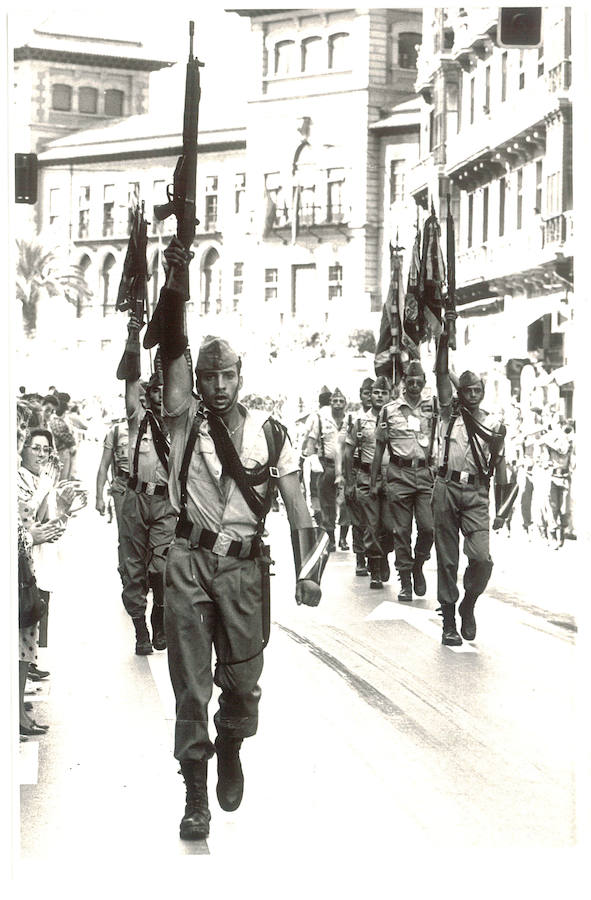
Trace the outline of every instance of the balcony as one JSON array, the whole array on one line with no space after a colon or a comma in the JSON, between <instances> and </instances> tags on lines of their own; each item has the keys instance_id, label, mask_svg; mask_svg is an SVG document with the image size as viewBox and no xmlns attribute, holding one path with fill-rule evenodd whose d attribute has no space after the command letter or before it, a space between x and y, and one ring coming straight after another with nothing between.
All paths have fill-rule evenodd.
<instances>
[{"instance_id":1,"label":"balcony","mask_svg":"<svg viewBox=\"0 0 591 900\"><path fill-rule=\"evenodd\" d=\"M566 244L570 245L573 239L573 211L567 211L567 212L559 214L543 221L542 229L543 247L552 246L554 250L561 248Z\"/></svg>"},{"instance_id":2,"label":"balcony","mask_svg":"<svg viewBox=\"0 0 591 900\"><path fill-rule=\"evenodd\" d=\"M564 60L557 66L548 71L546 78L547 88L550 93L566 92L570 89L572 81L572 65L570 60Z\"/></svg>"},{"instance_id":3,"label":"balcony","mask_svg":"<svg viewBox=\"0 0 591 900\"><path fill-rule=\"evenodd\" d=\"M351 208L340 204L330 206L310 204L302 204L298 211L298 232L302 234L309 233L316 237L319 244L322 239L319 235L313 233L312 228L318 228L329 233L334 232L340 232L349 239L349 225L351 214ZM285 208L276 210L275 218L270 233L274 234L283 239L288 231L292 229L292 221L291 210Z\"/></svg>"}]
</instances>

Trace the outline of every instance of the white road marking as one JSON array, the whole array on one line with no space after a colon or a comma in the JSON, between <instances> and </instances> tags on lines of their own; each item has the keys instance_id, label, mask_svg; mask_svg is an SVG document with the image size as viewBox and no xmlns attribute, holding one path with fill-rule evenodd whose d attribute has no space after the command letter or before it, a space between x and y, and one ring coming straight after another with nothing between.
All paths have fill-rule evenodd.
<instances>
[{"instance_id":1,"label":"white road marking","mask_svg":"<svg viewBox=\"0 0 591 900\"><path fill-rule=\"evenodd\" d=\"M36 785L38 782L38 758L39 740L29 737L27 741L19 744L19 758L18 765L20 785Z\"/></svg>"},{"instance_id":2,"label":"white road marking","mask_svg":"<svg viewBox=\"0 0 591 900\"><path fill-rule=\"evenodd\" d=\"M383 601L366 616L366 620L380 621L404 621L425 634L436 639L440 644L441 638L441 626L439 617L433 610L420 607L404 606L396 601ZM478 653L478 648L472 643L463 642L462 646L445 648L456 653Z\"/></svg>"}]
</instances>

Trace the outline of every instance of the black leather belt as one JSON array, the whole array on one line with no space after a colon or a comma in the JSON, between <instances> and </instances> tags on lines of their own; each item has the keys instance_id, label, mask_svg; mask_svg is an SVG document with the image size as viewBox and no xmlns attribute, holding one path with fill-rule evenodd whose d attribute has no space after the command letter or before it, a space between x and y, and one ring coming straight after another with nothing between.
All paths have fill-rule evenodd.
<instances>
[{"instance_id":1,"label":"black leather belt","mask_svg":"<svg viewBox=\"0 0 591 900\"><path fill-rule=\"evenodd\" d=\"M372 465L369 463L359 462L357 468L361 471L367 473L371 473L371 471Z\"/></svg>"},{"instance_id":2,"label":"black leather belt","mask_svg":"<svg viewBox=\"0 0 591 900\"><path fill-rule=\"evenodd\" d=\"M425 459L415 458L403 458L394 454L390 456L391 462L399 467L420 468L427 466L427 462Z\"/></svg>"},{"instance_id":3,"label":"black leather belt","mask_svg":"<svg viewBox=\"0 0 591 900\"><path fill-rule=\"evenodd\" d=\"M480 480L476 475L466 472L454 470L450 470L447 466L440 466L437 473L441 477L449 476L449 480L458 483L473 485Z\"/></svg>"},{"instance_id":4,"label":"black leather belt","mask_svg":"<svg viewBox=\"0 0 591 900\"><path fill-rule=\"evenodd\" d=\"M247 559L253 559L256 555L256 548L253 541L245 541L233 540L223 534L219 534L199 527L188 521L183 522L179 519L175 532L176 536L190 540L191 546L204 548L210 550L218 555Z\"/></svg>"},{"instance_id":5,"label":"black leather belt","mask_svg":"<svg viewBox=\"0 0 591 900\"><path fill-rule=\"evenodd\" d=\"M122 467L116 467L115 470L115 475L118 477L128 477L129 475L128 471L126 470Z\"/></svg>"},{"instance_id":6,"label":"black leather belt","mask_svg":"<svg viewBox=\"0 0 591 900\"><path fill-rule=\"evenodd\" d=\"M140 482L136 476L131 476L128 481L128 485L132 490L150 495L158 495L160 496L166 494L168 490L168 486L165 484L158 484L150 482Z\"/></svg>"}]
</instances>

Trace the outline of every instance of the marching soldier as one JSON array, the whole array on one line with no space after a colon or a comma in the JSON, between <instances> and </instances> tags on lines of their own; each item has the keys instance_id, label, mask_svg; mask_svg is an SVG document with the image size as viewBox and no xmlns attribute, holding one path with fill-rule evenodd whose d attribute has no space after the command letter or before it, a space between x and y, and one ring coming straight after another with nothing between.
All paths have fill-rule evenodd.
<instances>
[{"instance_id":1,"label":"marching soldier","mask_svg":"<svg viewBox=\"0 0 591 900\"><path fill-rule=\"evenodd\" d=\"M345 418L346 398L337 386L331 396L330 407L321 407L315 415L304 446L304 457L316 453L324 470L318 479L318 490L323 528L327 531L329 538L329 552L336 551L335 534L337 511L337 489L343 482L340 446L340 434ZM341 530L340 543L346 537Z\"/></svg>"},{"instance_id":2,"label":"marching soldier","mask_svg":"<svg viewBox=\"0 0 591 900\"><path fill-rule=\"evenodd\" d=\"M166 648L163 617L164 589L163 576L166 552L174 535L176 516L170 502L168 490L168 467L169 445L165 426L162 420L162 387L159 376L155 371L147 385L145 395L145 412L140 400L140 379L126 378L125 398L128 428L128 484L122 501L120 536L123 590L122 595L123 603L133 622L136 636L135 654L147 655ZM134 348L139 353L139 326L133 315L128 326L128 349ZM151 588L153 602L151 616L152 640L148 631L145 617L148 589Z\"/></svg>"},{"instance_id":3,"label":"marching soldier","mask_svg":"<svg viewBox=\"0 0 591 900\"><path fill-rule=\"evenodd\" d=\"M368 574L364 537L365 525L357 522L355 514L349 504L352 528L352 537L353 551L356 557L356 575L361 576L367 576ZM371 409L372 403L372 396L371 392L374 381L371 377L367 377L362 382L359 393L363 416ZM354 450L352 459L353 477L356 473L359 461L359 450ZM344 472L345 482L347 482L347 476ZM343 469L345 463L343 458Z\"/></svg>"},{"instance_id":4,"label":"marching soldier","mask_svg":"<svg viewBox=\"0 0 591 900\"><path fill-rule=\"evenodd\" d=\"M436 363L437 386L440 410L440 443L439 460L432 501L438 576L438 595L443 621L442 644L450 646L461 645L462 641L455 624L455 605L459 595L457 581L460 530L464 537L464 552L469 560L464 575L464 596L458 610L461 618L461 635L469 642L476 637L475 602L488 585L493 565L489 550L489 484L494 472L496 516L492 527L496 530L502 526L517 494L517 486L508 484L504 456L505 427L481 407L484 394L484 381L472 372L466 371L459 377L456 400L452 396L452 387L448 367L447 333L443 332L439 340Z\"/></svg>"},{"instance_id":5,"label":"marching soldier","mask_svg":"<svg viewBox=\"0 0 591 900\"><path fill-rule=\"evenodd\" d=\"M96 509L102 517L106 511L104 496L104 491L110 469L112 475L109 491L112 498L118 532L118 571L122 579L123 568L121 554L120 534L121 530L121 510L129 476L128 459L128 432L127 421L124 417L114 421L104 440L103 452L97 473L96 486Z\"/></svg>"},{"instance_id":6,"label":"marching soldier","mask_svg":"<svg viewBox=\"0 0 591 900\"><path fill-rule=\"evenodd\" d=\"M400 396L383 407L378 423L376 451L372 468L371 489L375 496L384 452L387 446L390 455L385 489L392 521L395 562L401 584L398 600L402 602L412 602L413 592L421 598L426 592L426 583L422 569L424 562L429 558L433 540L433 521L430 503L433 484L433 475L430 462L435 433L435 420L436 412L433 398L424 396L425 374L419 361L411 360L407 367ZM416 523L417 535L413 554L411 547L413 517Z\"/></svg>"},{"instance_id":7,"label":"marching soldier","mask_svg":"<svg viewBox=\"0 0 591 900\"><path fill-rule=\"evenodd\" d=\"M170 481L171 499L179 517L175 538L166 559L166 628L170 674L176 698L175 752L186 784L186 809L180 825L180 837L198 841L208 836L210 816L207 794L207 761L216 752L218 769L217 798L223 810L234 811L241 803L244 781L239 752L243 739L256 734L263 656L270 625L269 600L269 548L262 543L265 519L277 483L291 527L296 569L296 602L316 607L320 599L319 578L327 558L327 535L313 526L298 479L298 460L284 427L262 411L250 411L237 402L242 382L240 358L224 339L205 337L195 367L199 397L192 395L192 375L182 317L187 288L189 255L175 237L164 254L170 267L167 285L160 294L159 309L166 326L159 338L164 370L164 403L171 432ZM208 736L208 707L214 683L222 689L214 721L217 733L214 747ZM216 652L215 675L211 670L212 645Z\"/></svg>"},{"instance_id":8,"label":"marching soldier","mask_svg":"<svg viewBox=\"0 0 591 900\"><path fill-rule=\"evenodd\" d=\"M370 490L371 471L376 448L376 428L380 411L390 398L391 386L387 378L380 376L373 382L370 395L371 407L351 423L345 441L344 461L345 493L351 513L356 519L363 540L362 551L356 553L356 574L366 574L365 561L367 556L369 568L371 589L381 589L391 576L387 557L393 548L393 526L385 495L381 489L372 494ZM382 472L377 475L378 487L383 488ZM355 466L356 455L358 460Z\"/></svg>"}]
</instances>

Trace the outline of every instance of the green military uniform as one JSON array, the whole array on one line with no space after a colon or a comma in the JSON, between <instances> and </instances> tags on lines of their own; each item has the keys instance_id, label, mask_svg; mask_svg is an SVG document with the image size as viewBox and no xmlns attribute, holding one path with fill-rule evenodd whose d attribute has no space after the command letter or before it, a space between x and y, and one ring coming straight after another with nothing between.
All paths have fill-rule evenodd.
<instances>
[{"instance_id":1,"label":"green military uniform","mask_svg":"<svg viewBox=\"0 0 591 900\"><path fill-rule=\"evenodd\" d=\"M433 491L432 502L438 570L438 600L442 609L445 603L453 608L459 597L457 581L459 558L459 532L464 536L464 553L469 558L463 581L466 596L473 601L485 590L491 575L493 565L489 549L489 475L482 474L474 457L470 439L459 408L451 404L441 407L439 466ZM481 424L492 431L496 431L500 423L486 412ZM486 445L480 448L487 464L490 460L490 449Z\"/></svg>"},{"instance_id":2,"label":"green military uniform","mask_svg":"<svg viewBox=\"0 0 591 900\"><path fill-rule=\"evenodd\" d=\"M142 408L138 407L128 419L128 465L130 474L121 507L120 540L123 588L122 599L126 610L134 622L139 643L147 645L140 653L151 652L145 627L146 596L150 587L153 595L152 623L155 635L163 639L163 611L164 595L163 576L166 554L174 535L176 516L168 497L168 461L161 447L167 443L153 414L148 409L142 417ZM159 644L157 649L165 649Z\"/></svg>"},{"instance_id":3,"label":"green military uniform","mask_svg":"<svg viewBox=\"0 0 591 900\"><path fill-rule=\"evenodd\" d=\"M431 494L433 486L433 476L429 458L432 446L434 417L436 413L433 397L421 397L416 406L412 406L404 392L399 397L384 406L379 417L377 439L387 443L390 456L386 477L385 492L393 524L393 540L396 566L403 586L399 599L412 601L411 573L415 573L415 592L421 595L425 592L419 582L422 577L421 566L429 558L433 540L433 519L431 509ZM416 524L417 534L413 552L411 546L413 518Z\"/></svg>"},{"instance_id":4,"label":"green military uniform","mask_svg":"<svg viewBox=\"0 0 591 900\"><path fill-rule=\"evenodd\" d=\"M371 409L352 419L345 440L346 445L354 447L358 457L354 470L355 474L355 496L354 511L356 503L361 504L363 517L362 523L357 525L362 536L361 550L355 548L360 545L354 541L354 551L368 557L370 571L373 567L372 560L384 560L393 548L393 534L394 524L384 487L386 472L389 460L387 454L382 461L382 475L377 496L370 495L371 469L376 447L376 430L378 415ZM386 575L386 564L381 564L380 569L380 576ZM379 577L379 582L388 580L389 572L387 577Z\"/></svg>"},{"instance_id":5,"label":"green military uniform","mask_svg":"<svg viewBox=\"0 0 591 900\"><path fill-rule=\"evenodd\" d=\"M175 755L180 761L209 759L215 750L208 736L208 706L214 683L222 689L214 721L219 735L238 740L256 734L261 691L258 683L263 667L263 577L255 540L259 522L234 480L223 474L207 419L196 417L199 402L191 396L180 408L166 411L171 434L170 473L170 497L175 511L180 514L176 535L166 561L165 623L170 674L176 698ZM240 407L244 420L240 460L247 470L268 465L269 449L263 426L269 414ZM285 439L276 465L277 478L298 471L298 460L289 440ZM196 421L195 443L189 459L184 490L181 475L186 446ZM268 473L254 488L262 498L266 494L269 477ZM216 652L215 675L211 670L212 644Z\"/></svg>"}]
</instances>

